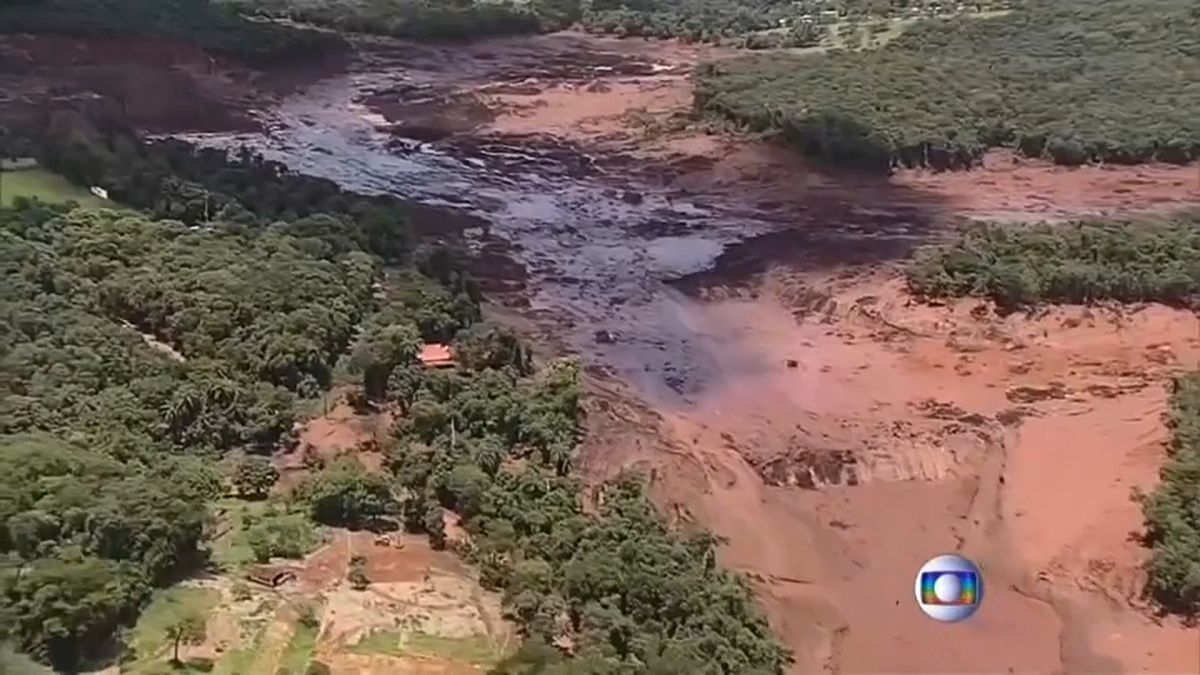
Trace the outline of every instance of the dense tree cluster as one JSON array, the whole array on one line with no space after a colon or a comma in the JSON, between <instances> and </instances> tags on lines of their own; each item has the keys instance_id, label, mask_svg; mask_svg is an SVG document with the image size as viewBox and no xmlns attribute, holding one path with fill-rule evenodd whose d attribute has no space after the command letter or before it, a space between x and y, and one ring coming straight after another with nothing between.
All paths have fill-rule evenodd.
<instances>
[{"instance_id":1,"label":"dense tree cluster","mask_svg":"<svg viewBox=\"0 0 1200 675\"><path fill-rule=\"evenodd\" d=\"M986 296L1007 308L1044 302L1086 303L1108 299L1126 302L1155 301L1192 307L1200 288L1200 221L1195 213L1157 222L1095 219L1063 224L1044 224L1019 227L986 223L968 228L952 242L922 252L908 268L908 285L915 293L928 297Z\"/></svg>"},{"instance_id":2,"label":"dense tree cluster","mask_svg":"<svg viewBox=\"0 0 1200 675\"><path fill-rule=\"evenodd\" d=\"M374 269L360 251L339 262L312 259L294 239L269 233L257 236L214 230L191 230L180 224L123 212L78 210L65 214L33 206L1 213L4 313L0 431L84 431L111 440L113 452L125 454L152 449L187 448L270 447L292 427L294 392L313 393L327 380L331 362L346 346L369 298Z\"/></svg>"},{"instance_id":3,"label":"dense tree cluster","mask_svg":"<svg viewBox=\"0 0 1200 675\"><path fill-rule=\"evenodd\" d=\"M175 571L196 561L206 513L205 500L211 496L180 474L188 472L189 466L169 461L153 468L137 463L122 463L81 446L44 435L0 436L0 546L0 638L6 635L23 649L65 670L76 667L82 657L103 644L117 626L130 619L148 596L151 585L167 581Z\"/></svg>"},{"instance_id":4,"label":"dense tree cluster","mask_svg":"<svg viewBox=\"0 0 1200 675\"><path fill-rule=\"evenodd\" d=\"M286 440L295 419L294 400L328 386L334 358L347 353L372 402L402 411L388 445L390 476L346 460L322 467L295 491L297 502L317 522L368 528L392 518L446 546L445 511L458 512L471 538L458 544L492 587L504 589L507 608L530 637L530 647L507 668L519 669L542 645L565 637L578 647L568 666L556 651L546 672L763 674L781 672L788 656L771 635L744 581L717 568L712 537L677 533L663 524L636 479L607 486L588 510L570 468L582 431L578 367L564 362L536 372L528 348L508 330L479 323L479 291L443 248L412 250L400 202L345 193L325 181L298 176L248 153L231 157L176 142L146 146L116 138L67 144L41 144L40 156L79 182L105 185L116 199L151 212L64 210L29 202L1 212L0 434L21 434L0 445L0 462L14 486L0 480L1 640L7 639L42 659L69 668L101 647L118 627L132 620L151 590L196 559L208 503L225 489L211 459L229 450L253 453ZM244 525L255 558L301 554L314 533L292 508ZM264 461L251 458L238 462L231 481L246 495L261 495L276 477ZM448 371L423 369L416 358L422 341L451 342L460 365Z\"/></svg>"},{"instance_id":5,"label":"dense tree cluster","mask_svg":"<svg viewBox=\"0 0 1200 675\"><path fill-rule=\"evenodd\" d=\"M36 143L38 161L79 184L103 186L114 201L144 210L157 217L177 220L189 226L223 222L227 229L273 227L276 232L299 239L305 253L328 261L359 250L371 253L390 263L404 263L412 249L407 205L396 197L359 195L342 190L333 181L291 172L281 163L269 161L245 148L232 155L216 148L199 148L178 139L146 144L123 135L115 134L92 140L58 139Z\"/></svg>"},{"instance_id":6,"label":"dense tree cluster","mask_svg":"<svg viewBox=\"0 0 1200 675\"><path fill-rule=\"evenodd\" d=\"M588 31L623 36L643 36L665 38L677 37L689 41L719 42L724 41L741 41L747 46L810 46L817 43L825 33L825 24L830 18L798 8L795 3L778 0L760 0L756 2L733 2L729 0L649 0L629 2L620 0L594 0L581 23ZM765 34L776 36L768 45Z\"/></svg>"},{"instance_id":7,"label":"dense tree cluster","mask_svg":"<svg viewBox=\"0 0 1200 675\"><path fill-rule=\"evenodd\" d=\"M802 152L832 162L881 172L896 167L964 168L977 162L989 147L1011 147L1029 157L1044 157L1068 166L1089 162L1136 163L1154 160L1181 163L1200 158L1200 118L1190 112L1200 106L1200 14L1190 0L1028 0L1009 13L988 18L962 17L922 21L908 27L901 36L878 50L787 56L754 57L708 65L698 73L695 106L758 130L775 132Z\"/></svg>"},{"instance_id":8,"label":"dense tree cluster","mask_svg":"<svg viewBox=\"0 0 1200 675\"><path fill-rule=\"evenodd\" d=\"M1200 613L1200 374L1193 373L1176 379L1172 401L1173 440L1170 459L1160 472L1161 482L1154 492L1143 500L1147 531L1147 539L1153 549L1149 570L1148 590L1165 609L1194 616Z\"/></svg>"},{"instance_id":9,"label":"dense tree cluster","mask_svg":"<svg viewBox=\"0 0 1200 675\"><path fill-rule=\"evenodd\" d=\"M81 37L134 38L169 40L194 45L211 52L236 58L252 64L260 65L313 56L322 52L346 48L346 42L335 34L264 22L249 21L207 0L7 0L0 4L0 33L54 33Z\"/></svg>"},{"instance_id":10,"label":"dense tree cluster","mask_svg":"<svg viewBox=\"0 0 1200 675\"><path fill-rule=\"evenodd\" d=\"M596 496L598 512L584 511L578 484L569 476L574 448L581 432L577 365L562 362L531 375L525 358L504 333L481 330L467 338L493 357L474 360L474 370L426 373L411 396L408 414L397 423L390 465L406 495L402 507L408 528L428 531L436 544L444 540L442 509L456 511L471 537L460 551L479 566L484 584L504 590L505 608L528 636L527 648L496 672L681 673L741 674L780 673L788 658L754 605L752 592L741 579L720 570L715 564L715 540L709 535L688 536L669 529L657 514L638 480L629 477L607 486ZM564 638L576 645L576 657L566 664L556 651L538 648Z\"/></svg>"},{"instance_id":11,"label":"dense tree cluster","mask_svg":"<svg viewBox=\"0 0 1200 675\"><path fill-rule=\"evenodd\" d=\"M396 504L389 481L380 474L368 472L361 464L352 458L348 458L323 469L307 479L294 494L296 498L309 504L313 519L325 525L355 527L368 526L375 520L396 513Z\"/></svg>"},{"instance_id":12,"label":"dense tree cluster","mask_svg":"<svg viewBox=\"0 0 1200 675\"><path fill-rule=\"evenodd\" d=\"M275 557L290 558L301 558L320 543L321 538L305 512L295 509L290 505L269 504L261 515L247 515L242 523L245 539L257 562L264 563Z\"/></svg>"},{"instance_id":13,"label":"dense tree cluster","mask_svg":"<svg viewBox=\"0 0 1200 675\"><path fill-rule=\"evenodd\" d=\"M580 23L588 31L625 36L644 36L721 43L756 49L815 46L830 36L833 25L855 24L862 21L942 15L958 11L960 3L940 2L936 0L699 0L593 0ZM1010 4L1001 0L978 0L967 4L971 11L1002 8Z\"/></svg>"},{"instance_id":14,"label":"dense tree cluster","mask_svg":"<svg viewBox=\"0 0 1200 675\"><path fill-rule=\"evenodd\" d=\"M167 583L180 568L201 561L196 552L208 503L226 490L213 458L225 451L261 452L287 440L296 418L296 397L313 395L329 384L334 361L357 341L360 324L378 314L375 295L383 261L391 262L399 302L386 309L389 322L411 326L412 335L459 331L478 316L477 292L444 251L421 252L411 259L405 214L399 201L347 194L326 182L296 176L247 153L231 158L176 143L142 146L133 140L112 138L74 143L41 142L39 151L51 163L95 175L130 204L179 218L163 220L135 211L54 208L26 201L0 211L0 469L0 636L41 659L69 669L107 645L115 629L133 620L153 587ZM301 553L313 540L312 528L300 514L286 513L248 524L247 538L257 558ZM265 493L276 475L262 458L240 462L232 480L247 496ZM370 515L361 499L351 507Z\"/></svg>"},{"instance_id":15,"label":"dense tree cluster","mask_svg":"<svg viewBox=\"0 0 1200 675\"><path fill-rule=\"evenodd\" d=\"M225 4L245 13L312 23L345 31L380 34L415 40L449 40L475 38L496 35L530 33L563 28L579 18L579 0L534 0L527 2L502 0L219 0Z\"/></svg>"}]
</instances>

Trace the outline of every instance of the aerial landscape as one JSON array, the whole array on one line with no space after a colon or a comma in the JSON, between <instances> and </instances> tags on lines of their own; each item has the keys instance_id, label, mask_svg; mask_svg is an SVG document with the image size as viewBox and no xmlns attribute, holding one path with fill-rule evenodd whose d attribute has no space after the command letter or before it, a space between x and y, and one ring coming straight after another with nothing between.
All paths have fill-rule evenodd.
<instances>
[{"instance_id":1,"label":"aerial landscape","mask_svg":"<svg viewBox=\"0 0 1200 675\"><path fill-rule=\"evenodd\" d=\"M1200 673L1200 14L1189 0L7 0L0 9L0 674L40 673L774 675L820 673ZM974 561L987 585L977 614L956 624L923 615L912 584L924 561L950 552Z\"/></svg>"}]
</instances>

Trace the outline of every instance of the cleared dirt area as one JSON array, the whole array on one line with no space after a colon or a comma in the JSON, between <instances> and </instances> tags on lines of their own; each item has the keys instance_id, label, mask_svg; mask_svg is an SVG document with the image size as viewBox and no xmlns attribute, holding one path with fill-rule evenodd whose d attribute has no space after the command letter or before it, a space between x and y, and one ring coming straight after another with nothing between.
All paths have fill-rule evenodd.
<instances>
[{"instance_id":1,"label":"cleared dirt area","mask_svg":"<svg viewBox=\"0 0 1200 675\"><path fill-rule=\"evenodd\" d=\"M239 573L185 582L174 594L204 592L211 599L204 641L181 647L180 656L187 663L198 659L213 663L213 672L240 675L286 671L299 674L312 660L324 662L335 673L427 673L431 675L467 675L486 672L488 664L509 652L516 640L511 627L502 617L498 595L481 590L475 576L450 552L432 550L424 537L392 535L383 538L367 532L331 531L329 543L300 561L278 561L255 569L294 572L297 578L272 589L248 581ZM129 672L155 672L171 654L157 625L163 620L151 612L133 633L145 636L155 648L145 650ZM363 555L370 584L365 590L354 590L346 580L350 557ZM481 661L456 655L457 646L470 646L476 656L485 654L491 661Z\"/></svg>"},{"instance_id":2,"label":"cleared dirt area","mask_svg":"<svg viewBox=\"0 0 1200 675\"><path fill-rule=\"evenodd\" d=\"M273 489L278 494L286 494L299 485L310 472L313 464L326 464L346 455L351 455L366 468L375 471L382 470L385 458L381 448L390 430L393 419L391 412L386 410L359 413L348 401L349 388L338 388L327 393L317 406L319 414L299 424L295 430L297 441L296 446L277 453L271 460L281 476Z\"/></svg>"}]
</instances>

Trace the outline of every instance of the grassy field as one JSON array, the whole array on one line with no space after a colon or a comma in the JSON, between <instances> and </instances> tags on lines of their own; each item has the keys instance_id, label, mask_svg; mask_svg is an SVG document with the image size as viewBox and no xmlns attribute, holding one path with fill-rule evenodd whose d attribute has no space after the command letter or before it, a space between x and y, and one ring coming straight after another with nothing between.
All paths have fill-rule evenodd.
<instances>
[{"instance_id":1,"label":"grassy field","mask_svg":"<svg viewBox=\"0 0 1200 675\"><path fill-rule=\"evenodd\" d=\"M129 645L136 658L134 662L123 667L122 671L139 675L159 672L169 657L170 642L166 629L180 616L193 612L209 615L220 601L217 592L206 589L183 587L172 587L157 594L141 616L130 634Z\"/></svg>"},{"instance_id":2,"label":"grassy field","mask_svg":"<svg viewBox=\"0 0 1200 675\"><path fill-rule=\"evenodd\" d=\"M233 569L254 562L254 555L246 536L246 518L260 518L268 502L264 501L248 501L240 499L229 498L219 500L215 506L222 514L222 525L230 528L212 542L212 560L225 569Z\"/></svg>"},{"instance_id":3,"label":"grassy field","mask_svg":"<svg viewBox=\"0 0 1200 675\"><path fill-rule=\"evenodd\" d=\"M215 665L212 671L213 675L246 675L251 672L251 668L266 630L266 619L253 630L248 639L244 639L241 645L225 652Z\"/></svg>"},{"instance_id":4,"label":"grassy field","mask_svg":"<svg viewBox=\"0 0 1200 675\"><path fill-rule=\"evenodd\" d=\"M0 172L0 193L3 199L3 206L11 205L14 199L18 197L36 198L48 203L63 203L74 200L84 207L98 207L113 206L113 203L97 198L87 190L69 183L65 178L41 168L6 170Z\"/></svg>"},{"instance_id":5,"label":"grassy field","mask_svg":"<svg viewBox=\"0 0 1200 675\"><path fill-rule=\"evenodd\" d=\"M505 655L487 636L475 636L464 638L450 638L419 632L376 631L368 635L351 648L352 652L362 654L381 654L399 657L410 656L422 656L435 657L482 666L490 666L499 662Z\"/></svg>"},{"instance_id":6,"label":"grassy field","mask_svg":"<svg viewBox=\"0 0 1200 675\"><path fill-rule=\"evenodd\" d=\"M319 626L298 622L290 641L281 659L280 667L290 673L304 673L315 650L319 630Z\"/></svg>"}]
</instances>

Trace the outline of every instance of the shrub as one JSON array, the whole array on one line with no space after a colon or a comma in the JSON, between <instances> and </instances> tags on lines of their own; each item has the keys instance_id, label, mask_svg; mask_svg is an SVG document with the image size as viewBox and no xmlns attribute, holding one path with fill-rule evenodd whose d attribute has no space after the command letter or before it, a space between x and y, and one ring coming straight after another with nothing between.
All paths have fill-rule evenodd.
<instances>
[{"instance_id":1,"label":"shrub","mask_svg":"<svg viewBox=\"0 0 1200 675\"><path fill-rule=\"evenodd\" d=\"M360 555L355 555L350 558L347 575L347 579L351 585L356 590L364 590L369 586L370 580L366 572L366 558Z\"/></svg>"}]
</instances>

